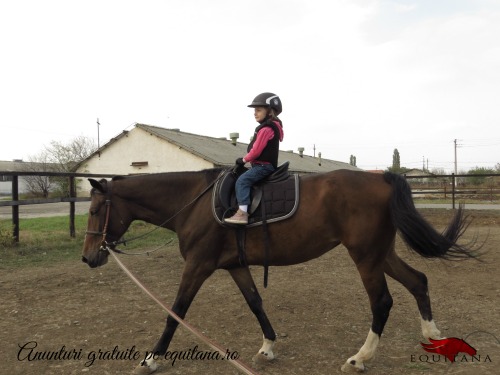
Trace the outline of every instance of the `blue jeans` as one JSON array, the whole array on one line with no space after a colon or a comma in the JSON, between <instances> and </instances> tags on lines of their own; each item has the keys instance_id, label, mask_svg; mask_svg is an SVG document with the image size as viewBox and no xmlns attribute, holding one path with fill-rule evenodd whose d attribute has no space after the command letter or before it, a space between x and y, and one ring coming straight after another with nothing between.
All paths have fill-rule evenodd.
<instances>
[{"instance_id":1,"label":"blue jeans","mask_svg":"<svg viewBox=\"0 0 500 375\"><path fill-rule=\"evenodd\" d=\"M235 187L236 191L236 198L239 205L251 205L251 189L254 184L263 179L274 172L275 168L270 164L264 165L256 165L252 166L252 168L245 172L237 179Z\"/></svg>"}]
</instances>

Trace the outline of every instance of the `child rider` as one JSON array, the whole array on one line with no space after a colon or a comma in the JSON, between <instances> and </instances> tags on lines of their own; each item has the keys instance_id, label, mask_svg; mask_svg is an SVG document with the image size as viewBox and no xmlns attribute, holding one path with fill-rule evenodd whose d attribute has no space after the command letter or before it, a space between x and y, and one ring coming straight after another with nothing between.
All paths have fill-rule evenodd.
<instances>
[{"instance_id":1,"label":"child rider","mask_svg":"<svg viewBox=\"0 0 500 375\"><path fill-rule=\"evenodd\" d=\"M236 182L236 197L239 207L235 215L224 220L228 223L244 225L248 223L248 207L251 202L251 189L254 184L260 181L272 173L277 168L279 149L279 144L283 139L284 135L282 121L277 117L282 111L282 104L280 98L272 93L266 92L256 96L252 103L248 107L254 108L254 114L255 120L260 124L256 128L252 140L247 149L247 154L242 158L236 160L237 165L251 164L251 168L240 176Z\"/></svg>"}]
</instances>

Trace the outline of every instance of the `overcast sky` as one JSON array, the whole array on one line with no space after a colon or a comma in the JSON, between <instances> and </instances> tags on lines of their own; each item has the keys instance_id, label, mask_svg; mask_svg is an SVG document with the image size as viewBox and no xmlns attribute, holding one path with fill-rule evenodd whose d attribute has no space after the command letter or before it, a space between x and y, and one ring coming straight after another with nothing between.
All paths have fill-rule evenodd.
<instances>
[{"instance_id":1,"label":"overcast sky","mask_svg":"<svg viewBox=\"0 0 500 375\"><path fill-rule=\"evenodd\" d=\"M500 160L500 0L231 0L91 1L16 0L0 2L0 101L1 129L0 160L26 159L54 141L66 142L80 135L97 138L97 117L100 121L100 145L137 122L215 137L228 136L230 132L240 132L240 141L248 142L255 126L252 110L246 107L258 93L269 91L279 94L283 102L284 151L304 147L307 155L321 152L323 157L348 162L351 154L356 156L358 166L365 169L384 169L391 165L394 148L399 150L402 165L411 168L441 168L452 172L454 165L454 140L457 139L458 170L467 170L476 166L494 167Z\"/></svg>"}]
</instances>

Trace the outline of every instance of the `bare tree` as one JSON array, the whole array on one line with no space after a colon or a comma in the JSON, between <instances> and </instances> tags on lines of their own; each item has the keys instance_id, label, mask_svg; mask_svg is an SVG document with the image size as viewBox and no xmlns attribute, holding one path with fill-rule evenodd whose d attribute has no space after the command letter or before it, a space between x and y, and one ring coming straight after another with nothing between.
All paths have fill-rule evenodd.
<instances>
[{"instance_id":1,"label":"bare tree","mask_svg":"<svg viewBox=\"0 0 500 375\"><path fill-rule=\"evenodd\" d=\"M38 154L30 157L30 163L25 166L34 172L43 172L47 171L56 172L72 172L75 166L93 153L97 148L93 139L82 136L80 136L67 143L53 141ZM47 176L27 176L31 181L28 185L31 193L48 197L49 191L53 191L57 186L58 193L63 196L69 196L69 182L67 178L53 177L49 179Z\"/></svg>"},{"instance_id":2,"label":"bare tree","mask_svg":"<svg viewBox=\"0 0 500 375\"><path fill-rule=\"evenodd\" d=\"M440 167L436 167L431 170L431 173L435 175L445 175L447 174L444 168Z\"/></svg>"},{"instance_id":3,"label":"bare tree","mask_svg":"<svg viewBox=\"0 0 500 375\"><path fill-rule=\"evenodd\" d=\"M93 139L83 136L79 136L66 144L61 142L52 141L48 147L45 147L45 151L50 155L50 161L54 164L57 171L64 172L69 172L73 171L74 166L85 159L93 153L97 148Z\"/></svg>"},{"instance_id":4,"label":"bare tree","mask_svg":"<svg viewBox=\"0 0 500 375\"><path fill-rule=\"evenodd\" d=\"M49 197L49 193L54 185L48 176L28 175L23 177L28 190L31 194L45 198ZM53 172L54 170L52 163L51 164L49 154L45 151L43 151L38 154L29 157L27 162L23 164L23 170L27 172Z\"/></svg>"}]
</instances>

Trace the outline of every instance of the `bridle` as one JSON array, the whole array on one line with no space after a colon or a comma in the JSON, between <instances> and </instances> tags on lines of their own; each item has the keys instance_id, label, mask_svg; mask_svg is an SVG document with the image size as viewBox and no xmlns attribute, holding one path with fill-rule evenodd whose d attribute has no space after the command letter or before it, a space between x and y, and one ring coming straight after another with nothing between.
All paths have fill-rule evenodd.
<instances>
[{"instance_id":1,"label":"bridle","mask_svg":"<svg viewBox=\"0 0 500 375\"><path fill-rule=\"evenodd\" d=\"M132 241L146 236L150 234L161 227L157 227L150 231L142 235L133 238L128 240L122 240L118 241L108 242L106 238L111 208L111 199L106 199L105 203L106 209L104 226L102 231L86 231L86 234L102 236L101 244L98 250L99 251L109 252L112 251L116 253L127 255L148 255L158 250L172 242L173 240L171 239L164 244L159 246L155 249L142 252L126 252L115 247L120 244L125 244Z\"/></svg>"},{"instance_id":2,"label":"bridle","mask_svg":"<svg viewBox=\"0 0 500 375\"><path fill-rule=\"evenodd\" d=\"M105 220L104 225L102 231L91 231L87 230L85 233L88 235L102 236L101 245L98 251L107 251L111 250L118 253L122 253L122 251L115 248L119 241L115 241L110 244L107 240L107 232L108 228L111 209L111 201L110 196L105 202L106 211L105 216Z\"/></svg>"}]
</instances>

